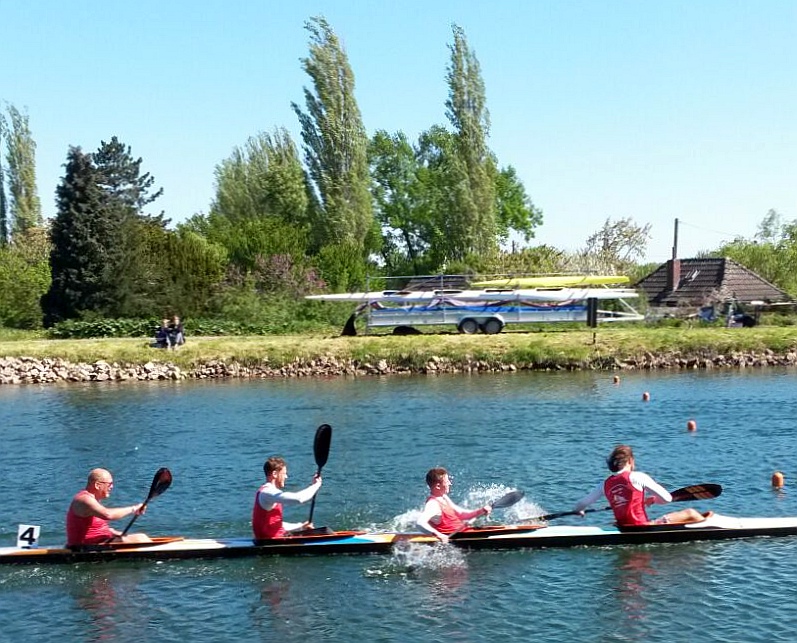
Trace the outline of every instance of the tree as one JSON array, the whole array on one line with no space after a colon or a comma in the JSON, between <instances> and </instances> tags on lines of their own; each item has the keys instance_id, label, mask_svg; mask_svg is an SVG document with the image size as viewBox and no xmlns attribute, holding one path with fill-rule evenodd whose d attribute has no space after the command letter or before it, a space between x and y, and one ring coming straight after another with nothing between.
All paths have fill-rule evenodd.
<instances>
[{"instance_id":1,"label":"tree","mask_svg":"<svg viewBox=\"0 0 797 643\"><path fill-rule=\"evenodd\" d=\"M347 56L334 32L323 17L315 17L304 25L310 35L310 55L301 61L304 70L312 80L314 92L305 87L304 94L307 112L303 112L296 103L291 103L301 125L306 164L316 203L312 204L314 242L316 250L326 245L342 245L358 247L361 259L376 247L377 235L369 191L369 179L367 153L368 140L354 93L354 77Z\"/></svg>"},{"instance_id":2,"label":"tree","mask_svg":"<svg viewBox=\"0 0 797 643\"><path fill-rule=\"evenodd\" d=\"M50 271L48 260L50 247L45 228L34 228L26 233L25 243L8 244L0 248L0 325L12 328L29 329L42 328L42 315L39 298L48 290L50 283Z\"/></svg>"},{"instance_id":3,"label":"tree","mask_svg":"<svg viewBox=\"0 0 797 643\"><path fill-rule=\"evenodd\" d=\"M163 187L150 194L156 180L149 173L141 174L142 158L133 159L130 145L126 146L114 135L109 142L102 141L100 146L93 158L99 174L99 183L109 200L125 206L137 215L143 216L145 207L163 195Z\"/></svg>"},{"instance_id":4,"label":"tree","mask_svg":"<svg viewBox=\"0 0 797 643\"><path fill-rule=\"evenodd\" d=\"M497 173L495 180L497 227L498 236L501 242L506 242L513 230L521 234L526 242L534 236L534 229L542 223L542 211L535 207L527 193L514 168L510 165Z\"/></svg>"},{"instance_id":5,"label":"tree","mask_svg":"<svg viewBox=\"0 0 797 643\"><path fill-rule=\"evenodd\" d=\"M760 224L753 240L739 238L722 246L712 254L731 258L793 296L797 296L797 220L787 221L775 210L770 209Z\"/></svg>"},{"instance_id":6,"label":"tree","mask_svg":"<svg viewBox=\"0 0 797 643\"><path fill-rule=\"evenodd\" d=\"M273 134L262 133L249 139L243 148L235 147L232 156L216 167L216 194L210 213L220 215L232 222L268 217L301 227L308 223L308 197L306 181L296 147L287 130L278 128Z\"/></svg>"},{"instance_id":7,"label":"tree","mask_svg":"<svg viewBox=\"0 0 797 643\"><path fill-rule=\"evenodd\" d=\"M66 172L56 190L57 212L50 231L52 247L50 255L51 285L41 300L45 327L49 327L62 320L80 318L89 310L103 315L112 308L115 298L114 272L117 262L109 259L108 249L113 247L118 228L112 218L107 216L104 207L106 202L99 183L100 177L90 155L83 153L79 147L71 147L67 156Z\"/></svg>"},{"instance_id":8,"label":"tree","mask_svg":"<svg viewBox=\"0 0 797 643\"><path fill-rule=\"evenodd\" d=\"M28 115L19 111L15 106L9 105L7 109L8 119L0 115L1 127L5 134L7 150L5 176L7 177L10 200L8 211L11 224L11 240L17 235L21 235L31 228L41 226L43 222L40 201L37 193L35 159L36 144L30 132Z\"/></svg>"},{"instance_id":9,"label":"tree","mask_svg":"<svg viewBox=\"0 0 797 643\"><path fill-rule=\"evenodd\" d=\"M615 273L620 274L627 272L632 268L635 260L644 255L650 236L651 225L639 226L630 218L624 218L613 221L608 217L602 228L588 237L585 248L578 253L580 264L579 269L583 271Z\"/></svg>"},{"instance_id":10,"label":"tree","mask_svg":"<svg viewBox=\"0 0 797 643\"><path fill-rule=\"evenodd\" d=\"M371 190L374 202L374 212L382 231L382 246L380 252L387 271L395 275L405 265L412 265L412 272L418 273L422 256L429 246L429 220L424 220L423 187L419 178L421 166L415 151L403 131L392 135L383 130L378 130L369 144L369 159L373 181Z\"/></svg>"},{"instance_id":11,"label":"tree","mask_svg":"<svg viewBox=\"0 0 797 643\"><path fill-rule=\"evenodd\" d=\"M9 240L8 212L5 188L5 173L3 168L2 155L0 153L0 248L8 244ZM4 138L4 124L0 115L0 149Z\"/></svg>"},{"instance_id":12,"label":"tree","mask_svg":"<svg viewBox=\"0 0 797 643\"><path fill-rule=\"evenodd\" d=\"M466 253L489 254L497 249L496 240L497 232L495 190L495 164L487 143L490 125L489 113L486 107L485 89L478 60L469 47L462 29L454 24L453 28L454 42L449 46L451 58L446 77L449 87L449 97L446 102L447 116L454 129L458 163L452 163L449 169L453 174L454 208L447 214L455 221L450 227L455 239L453 259L462 259Z\"/></svg>"}]
</instances>

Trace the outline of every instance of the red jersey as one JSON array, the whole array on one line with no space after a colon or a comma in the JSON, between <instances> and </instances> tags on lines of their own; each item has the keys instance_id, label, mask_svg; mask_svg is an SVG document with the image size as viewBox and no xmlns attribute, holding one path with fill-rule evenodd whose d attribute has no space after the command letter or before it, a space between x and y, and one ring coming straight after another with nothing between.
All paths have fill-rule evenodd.
<instances>
[{"instance_id":1,"label":"red jersey","mask_svg":"<svg viewBox=\"0 0 797 643\"><path fill-rule=\"evenodd\" d=\"M115 535L108 523L108 521L96 516L83 517L76 514L73 510L71 504L66 515L67 546L74 546L94 544L102 544ZM74 495L73 502L82 496L87 495L92 496L87 490L83 490Z\"/></svg>"},{"instance_id":2,"label":"red jersey","mask_svg":"<svg viewBox=\"0 0 797 643\"><path fill-rule=\"evenodd\" d=\"M645 492L634 487L630 480L631 471L626 471L610 476L604 483L604 492L614 513L616 521L619 526L645 525L649 523L645 508Z\"/></svg>"},{"instance_id":3,"label":"red jersey","mask_svg":"<svg viewBox=\"0 0 797 643\"><path fill-rule=\"evenodd\" d=\"M253 510L252 519L254 538L258 540L285 537L286 533L283 527L283 508L281 503L275 503L271 510L267 510L263 509L259 502L258 497L265 484L256 493Z\"/></svg>"},{"instance_id":4,"label":"red jersey","mask_svg":"<svg viewBox=\"0 0 797 643\"><path fill-rule=\"evenodd\" d=\"M439 505L441 509L441 515L437 524L434 524L435 529L441 533L446 534L450 534L470 529L464 521L460 518L455 509L451 506L450 501L447 496L430 496L426 501L435 500Z\"/></svg>"}]
</instances>

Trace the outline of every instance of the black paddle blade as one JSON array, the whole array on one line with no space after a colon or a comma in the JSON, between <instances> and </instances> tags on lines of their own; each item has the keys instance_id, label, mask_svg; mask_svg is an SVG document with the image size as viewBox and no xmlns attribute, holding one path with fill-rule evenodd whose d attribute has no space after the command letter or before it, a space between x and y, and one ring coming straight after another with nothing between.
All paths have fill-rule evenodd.
<instances>
[{"instance_id":1,"label":"black paddle blade","mask_svg":"<svg viewBox=\"0 0 797 643\"><path fill-rule=\"evenodd\" d=\"M518 490L510 492L490 503L490 506L495 509L507 508L521 501L525 497L525 492Z\"/></svg>"},{"instance_id":2,"label":"black paddle blade","mask_svg":"<svg viewBox=\"0 0 797 643\"><path fill-rule=\"evenodd\" d=\"M722 486L718 484L707 483L703 484L691 485L690 486L678 489L671 493L673 502L706 499L712 499L718 497L722 492Z\"/></svg>"},{"instance_id":3,"label":"black paddle blade","mask_svg":"<svg viewBox=\"0 0 797 643\"><path fill-rule=\"evenodd\" d=\"M163 467L158 470L155 475L147 498L147 502L152 499L160 495L168 489L172 482L172 475L168 468Z\"/></svg>"},{"instance_id":4,"label":"black paddle blade","mask_svg":"<svg viewBox=\"0 0 797 643\"><path fill-rule=\"evenodd\" d=\"M330 449L332 433L332 427L327 424L323 424L318 427L315 435L314 444L314 456L319 472L326 465L328 458Z\"/></svg>"}]
</instances>

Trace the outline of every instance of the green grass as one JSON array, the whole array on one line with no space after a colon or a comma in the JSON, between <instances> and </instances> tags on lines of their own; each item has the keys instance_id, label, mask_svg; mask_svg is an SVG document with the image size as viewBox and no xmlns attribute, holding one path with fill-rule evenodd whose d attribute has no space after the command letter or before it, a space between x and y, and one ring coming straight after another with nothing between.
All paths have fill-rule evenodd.
<instances>
[{"instance_id":1,"label":"green grass","mask_svg":"<svg viewBox=\"0 0 797 643\"><path fill-rule=\"evenodd\" d=\"M382 359L392 364L416 368L424 365L433 356L459 361L481 360L493 363L576 365L592 361L612 358L625 359L644 356L649 353L658 355L707 356L737 352L762 352L768 350L781 354L791 349L797 350L797 327L717 328L657 328L612 326L591 330L545 331L528 333L506 332L495 335L426 334L414 336L364 335L353 337L309 335L216 337L189 337L186 345L172 353L150 347L148 339L45 340L32 333L0 332L0 356L46 358L62 358L72 362L92 363L100 359L112 363L142 364L151 361L172 362L185 369L215 360L247 364L267 363L274 368L298 359L305 360L323 356L371 362Z\"/></svg>"}]
</instances>

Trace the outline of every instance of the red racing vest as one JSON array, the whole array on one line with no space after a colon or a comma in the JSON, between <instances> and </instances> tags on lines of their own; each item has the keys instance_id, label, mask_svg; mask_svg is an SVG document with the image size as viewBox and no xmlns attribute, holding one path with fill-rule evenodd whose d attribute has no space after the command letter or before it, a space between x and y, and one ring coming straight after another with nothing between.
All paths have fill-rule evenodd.
<instances>
[{"instance_id":1,"label":"red racing vest","mask_svg":"<svg viewBox=\"0 0 797 643\"><path fill-rule=\"evenodd\" d=\"M96 516L82 517L73 512L71 504L66 515L67 546L74 546L94 544L102 544L110 538L115 537L107 521ZM78 499L83 495L92 495L86 490L82 490L74 496L73 501Z\"/></svg>"},{"instance_id":2,"label":"red racing vest","mask_svg":"<svg viewBox=\"0 0 797 643\"><path fill-rule=\"evenodd\" d=\"M283 528L283 508L281 503L275 503L271 510L266 510L262 508L258 500L259 493L265 485L263 485L256 493L253 510L252 519L254 538L258 540L285 537L286 533Z\"/></svg>"},{"instance_id":3,"label":"red racing vest","mask_svg":"<svg viewBox=\"0 0 797 643\"><path fill-rule=\"evenodd\" d=\"M639 490L633 486L630 480L630 470L608 477L604 483L604 492L614 513L618 526L644 525L649 523L644 504L645 495L643 490Z\"/></svg>"},{"instance_id":4,"label":"red racing vest","mask_svg":"<svg viewBox=\"0 0 797 643\"><path fill-rule=\"evenodd\" d=\"M450 502L447 497L443 496L436 497L431 495L427 500L435 500L439 505L441 509L441 515L438 523L433 525L440 533L447 534L463 531L470 529L465 522L460 519L455 510L451 507Z\"/></svg>"}]
</instances>

